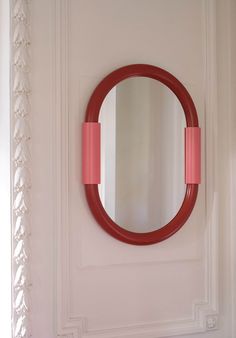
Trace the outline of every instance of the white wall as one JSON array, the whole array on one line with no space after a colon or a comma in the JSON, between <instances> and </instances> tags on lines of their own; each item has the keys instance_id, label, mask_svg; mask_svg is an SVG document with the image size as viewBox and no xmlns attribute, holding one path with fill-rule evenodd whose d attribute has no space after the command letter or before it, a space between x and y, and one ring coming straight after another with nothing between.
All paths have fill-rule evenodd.
<instances>
[{"instance_id":1,"label":"white wall","mask_svg":"<svg viewBox=\"0 0 236 338\"><path fill-rule=\"evenodd\" d=\"M1 208L0 215L0 229L1 233L0 240L0 267L1 271L0 288L0 295L1 303L0 307L1 329L1 333L4 337L9 338L11 337L11 260L11 236L10 213L10 130L10 81L9 77L10 71L10 54L9 9L9 5L8 1L1 0L0 3L0 204Z\"/></svg>"},{"instance_id":2,"label":"white wall","mask_svg":"<svg viewBox=\"0 0 236 338\"><path fill-rule=\"evenodd\" d=\"M132 337L137 338L181 336L203 338L235 338L232 330L233 316L233 304L231 298L233 286L232 253L233 230L227 201L231 202L229 177L230 131L230 107L224 104L229 100L224 84L229 86L230 62L230 1L169 0L125 1L106 0L94 1L73 0L49 1L43 0L32 4L32 176L32 208L31 265L32 269L31 318L33 337L53 338L57 336L79 338L88 335L92 338ZM191 217L182 230L168 240L157 245L142 248L124 244L107 235L94 220L88 208L80 178L80 132L87 101L96 84L109 72L123 65L137 62L155 64L169 70L186 85L196 103L203 132L203 179L197 204ZM220 81L216 81L216 46L218 53L218 68ZM215 35L215 18L219 35ZM220 94L217 101L216 84ZM226 140L225 144L216 141ZM225 176L225 181L219 178Z\"/></svg>"}]
</instances>

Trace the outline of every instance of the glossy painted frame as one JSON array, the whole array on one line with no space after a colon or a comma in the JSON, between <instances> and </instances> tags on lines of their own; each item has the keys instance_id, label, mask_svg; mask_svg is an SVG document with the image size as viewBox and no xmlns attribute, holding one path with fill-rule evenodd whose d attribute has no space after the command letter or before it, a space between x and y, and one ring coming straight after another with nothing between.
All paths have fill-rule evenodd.
<instances>
[{"instance_id":1,"label":"glossy painted frame","mask_svg":"<svg viewBox=\"0 0 236 338\"><path fill-rule=\"evenodd\" d=\"M101 106L105 97L113 87L123 80L133 77L148 77L159 81L168 87L178 98L181 104L185 114L186 122L186 127L199 127L197 112L191 96L181 82L168 72L158 67L145 64L133 64L117 69L104 78L97 86L92 95L87 106L85 122L98 122L99 115ZM85 184L86 197L90 208L96 220L107 233L119 240L134 245L147 245L156 243L165 240L176 232L182 227L189 217L195 204L198 192L198 184L186 184L186 193L182 204L178 212L170 222L161 228L151 232L143 233L132 232L125 229L116 224L108 215L102 205L99 194L97 184Z\"/></svg>"}]
</instances>

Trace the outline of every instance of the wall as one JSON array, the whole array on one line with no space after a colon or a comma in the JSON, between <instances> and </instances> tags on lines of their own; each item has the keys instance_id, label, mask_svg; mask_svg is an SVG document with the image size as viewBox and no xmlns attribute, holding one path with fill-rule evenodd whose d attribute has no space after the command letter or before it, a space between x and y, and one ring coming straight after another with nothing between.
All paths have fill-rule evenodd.
<instances>
[{"instance_id":1,"label":"wall","mask_svg":"<svg viewBox=\"0 0 236 338\"><path fill-rule=\"evenodd\" d=\"M9 3L0 0L0 163L0 203L1 207L0 218L0 227L1 231L0 246L0 263L2 274L1 273L0 289L1 305L0 309L1 327L2 335L10 337L11 331L11 251L10 203L10 123L9 110L10 96L9 75L10 63L9 54L10 50L9 31Z\"/></svg>"},{"instance_id":2,"label":"wall","mask_svg":"<svg viewBox=\"0 0 236 338\"><path fill-rule=\"evenodd\" d=\"M221 83L228 83L230 60L223 55L230 55L230 19L231 15L230 1L225 2L208 0L148 1L117 1L81 1L70 0L48 1L32 2L32 115L31 119L32 153L31 225L32 229L30 256L32 286L30 315L33 336L49 338L58 336L79 338L89 336L94 338L107 337L164 337L176 335L190 337L233 338L233 305L231 297L233 291L232 246L233 238L228 206L231 200L229 176L230 168L229 164L231 141L230 107L225 105L227 93ZM111 238L97 225L88 209L80 179L80 130L87 101L94 87L103 76L121 65L137 62L156 64L167 69L184 83L196 102L203 131L203 182L196 207L190 219L181 231L167 241L154 246L142 248L126 245ZM216 74L223 75L222 82L216 81ZM217 84L222 90L217 98ZM219 59L216 65L216 49ZM225 144L219 141L226 137ZM214 34L216 24L218 35ZM225 181L221 179L224 172Z\"/></svg>"}]
</instances>

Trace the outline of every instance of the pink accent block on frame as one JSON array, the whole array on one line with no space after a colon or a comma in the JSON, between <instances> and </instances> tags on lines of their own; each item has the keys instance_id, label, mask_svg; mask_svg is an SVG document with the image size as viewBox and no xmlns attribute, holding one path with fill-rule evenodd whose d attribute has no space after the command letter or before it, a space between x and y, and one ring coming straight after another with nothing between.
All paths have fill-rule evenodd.
<instances>
[{"instance_id":1,"label":"pink accent block on frame","mask_svg":"<svg viewBox=\"0 0 236 338\"><path fill-rule=\"evenodd\" d=\"M83 184L100 184L100 123L94 122L85 122L82 126L82 180Z\"/></svg>"},{"instance_id":2,"label":"pink accent block on frame","mask_svg":"<svg viewBox=\"0 0 236 338\"><path fill-rule=\"evenodd\" d=\"M200 184L201 182L201 129L198 127L189 127L185 128L185 183L188 184Z\"/></svg>"}]
</instances>

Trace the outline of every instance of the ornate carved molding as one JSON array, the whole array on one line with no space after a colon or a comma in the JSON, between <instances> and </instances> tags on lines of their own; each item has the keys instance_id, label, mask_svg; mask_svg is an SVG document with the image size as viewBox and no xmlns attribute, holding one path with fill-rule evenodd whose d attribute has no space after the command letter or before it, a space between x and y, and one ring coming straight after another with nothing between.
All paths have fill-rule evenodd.
<instances>
[{"instance_id":1,"label":"ornate carved molding","mask_svg":"<svg viewBox=\"0 0 236 338\"><path fill-rule=\"evenodd\" d=\"M30 217L30 194L31 180L29 167L30 161L30 128L29 124L30 104L29 54L30 46L30 28L29 19L30 17L29 0L11 0L11 71L12 75L11 84L11 105L12 155L12 225L13 229L12 250L12 272L13 276L12 295L13 308L12 311L13 333L13 338L25 338L31 336L29 326L29 271L28 267L29 263L29 249L28 244Z\"/></svg>"}]
</instances>

